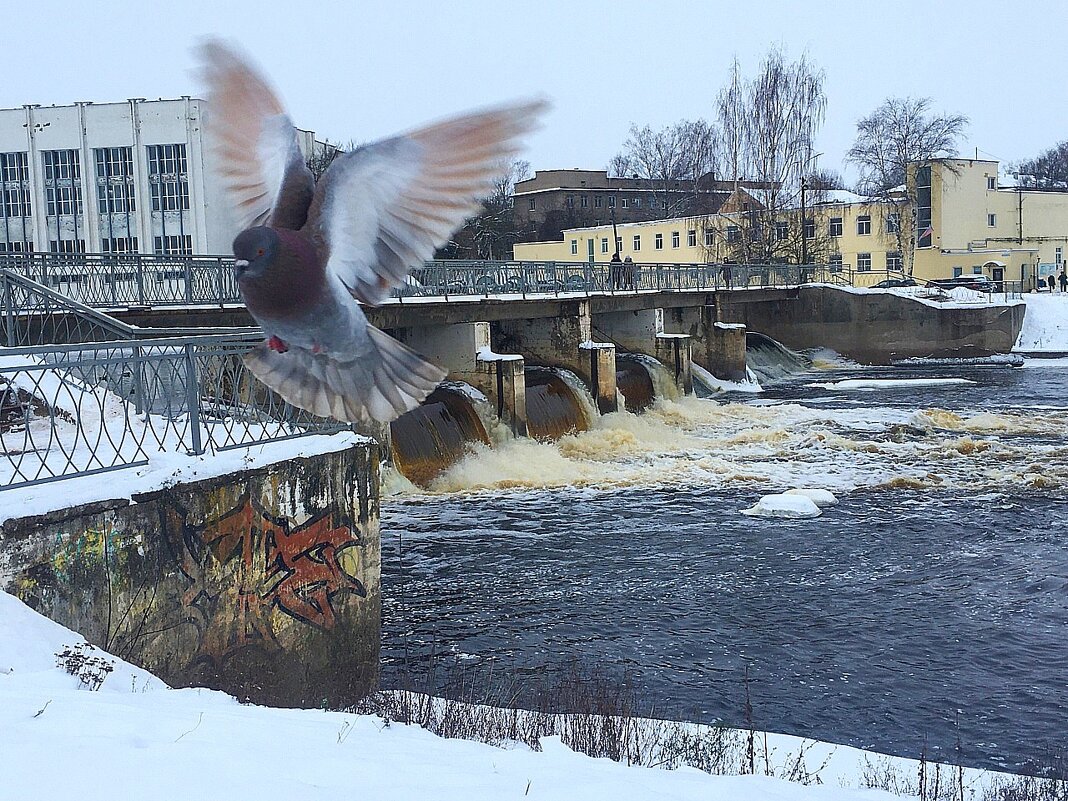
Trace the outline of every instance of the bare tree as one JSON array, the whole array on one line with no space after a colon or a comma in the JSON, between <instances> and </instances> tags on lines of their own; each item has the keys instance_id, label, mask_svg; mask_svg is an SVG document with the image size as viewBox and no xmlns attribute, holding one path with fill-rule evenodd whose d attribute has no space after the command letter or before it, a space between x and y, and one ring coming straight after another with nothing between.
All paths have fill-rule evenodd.
<instances>
[{"instance_id":1,"label":"bare tree","mask_svg":"<svg viewBox=\"0 0 1068 801\"><path fill-rule=\"evenodd\" d=\"M682 121L655 131L651 126L632 125L622 151L612 158L608 166L609 174L614 177L630 176L651 181L661 218L678 216L691 210L701 193L701 178L715 170L716 146L717 137L714 126L704 120Z\"/></svg>"},{"instance_id":2,"label":"bare tree","mask_svg":"<svg viewBox=\"0 0 1068 801\"><path fill-rule=\"evenodd\" d=\"M804 227L793 211L799 205L802 177L811 176L816 158L812 142L825 117L824 73L802 56L791 63L780 48L769 51L756 78L744 80L737 60L732 64L727 83L718 96L717 109L721 148L720 159L729 168L735 183L735 191L720 212L727 234L716 251L719 257L746 263L768 263L798 260Z\"/></svg>"},{"instance_id":3,"label":"bare tree","mask_svg":"<svg viewBox=\"0 0 1068 801\"><path fill-rule=\"evenodd\" d=\"M855 141L845 158L857 165L862 173L857 190L872 197L884 197L890 189L905 185L908 163L956 155L958 139L962 136L969 122L964 115L932 114L930 98L887 98L874 112L858 121Z\"/></svg>"},{"instance_id":4,"label":"bare tree","mask_svg":"<svg viewBox=\"0 0 1068 801\"><path fill-rule=\"evenodd\" d=\"M436 254L440 258L464 258L495 259L506 258L519 237L513 205L515 183L531 177L531 164L524 160L517 160L501 165L498 179L490 195L483 199L480 213L470 219L453 236L451 241Z\"/></svg>"},{"instance_id":5,"label":"bare tree","mask_svg":"<svg viewBox=\"0 0 1068 801\"><path fill-rule=\"evenodd\" d=\"M916 240L916 209L917 187L908 181L908 164L956 155L957 143L968 125L968 118L962 115L932 114L930 98L888 98L870 115L858 121L856 140L845 157L861 169L858 191L885 202L887 231L894 235L906 272L912 274L914 260L914 244Z\"/></svg>"},{"instance_id":6,"label":"bare tree","mask_svg":"<svg viewBox=\"0 0 1068 801\"><path fill-rule=\"evenodd\" d=\"M1032 159L1019 162L1011 165L1012 171L1016 173L1022 185L1046 189L1068 189L1068 141L1064 141L1044 151L1038 156Z\"/></svg>"}]
</instances>

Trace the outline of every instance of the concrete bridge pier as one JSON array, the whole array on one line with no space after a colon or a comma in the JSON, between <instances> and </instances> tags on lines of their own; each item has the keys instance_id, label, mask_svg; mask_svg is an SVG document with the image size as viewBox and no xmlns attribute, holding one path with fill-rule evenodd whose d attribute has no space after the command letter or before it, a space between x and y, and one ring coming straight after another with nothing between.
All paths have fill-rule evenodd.
<instances>
[{"instance_id":1,"label":"concrete bridge pier","mask_svg":"<svg viewBox=\"0 0 1068 801\"><path fill-rule=\"evenodd\" d=\"M513 319L502 319L496 325L497 345L500 349L518 352L531 364L566 369L578 375L588 386L600 412L606 414L617 410L615 353L614 344L593 342L589 300L578 299L562 304L556 316Z\"/></svg>"},{"instance_id":2,"label":"concrete bridge pier","mask_svg":"<svg viewBox=\"0 0 1068 801\"><path fill-rule=\"evenodd\" d=\"M744 381L747 375L746 370L745 326L741 324L716 322L716 307L708 305L696 306L686 306L664 310L663 322L665 331L690 335L692 360L721 380L729 381Z\"/></svg>"},{"instance_id":3,"label":"concrete bridge pier","mask_svg":"<svg viewBox=\"0 0 1068 801\"><path fill-rule=\"evenodd\" d=\"M524 360L520 355L494 353L490 346L490 325L484 322L402 328L393 332L398 339L448 371L448 379L467 383L482 392L496 408L498 419L505 423L517 437L527 435L527 423Z\"/></svg>"},{"instance_id":4,"label":"concrete bridge pier","mask_svg":"<svg viewBox=\"0 0 1068 801\"><path fill-rule=\"evenodd\" d=\"M693 390L691 366L690 337L688 332L682 331L665 333L665 310L657 308L598 313L594 320L594 328L596 333L612 340L619 347L628 352L644 354L656 358L671 372L677 386L682 393L691 395Z\"/></svg>"}]
</instances>

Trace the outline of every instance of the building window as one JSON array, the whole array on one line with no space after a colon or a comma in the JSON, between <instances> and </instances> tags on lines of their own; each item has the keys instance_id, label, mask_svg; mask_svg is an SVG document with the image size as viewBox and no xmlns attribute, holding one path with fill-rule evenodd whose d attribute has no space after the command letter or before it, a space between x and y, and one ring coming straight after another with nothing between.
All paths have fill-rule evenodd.
<instances>
[{"instance_id":1,"label":"building window","mask_svg":"<svg viewBox=\"0 0 1068 801\"><path fill-rule=\"evenodd\" d=\"M963 273L963 268L959 266L954 266L952 269L954 278L961 277Z\"/></svg>"},{"instance_id":2,"label":"building window","mask_svg":"<svg viewBox=\"0 0 1068 801\"><path fill-rule=\"evenodd\" d=\"M588 208L588 196L584 195L580 199L580 204L582 208Z\"/></svg>"},{"instance_id":3,"label":"building window","mask_svg":"<svg viewBox=\"0 0 1068 801\"><path fill-rule=\"evenodd\" d=\"M1055 250L1055 264L1060 265L1062 261L1062 248L1058 246Z\"/></svg>"},{"instance_id":4,"label":"building window","mask_svg":"<svg viewBox=\"0 0 1068 801\"><path fill-rule=\"evenodd\" d=\"M740 228L736 225L728 225L726 231L727 236L726 238L728 243L735 243L740 241Z\"/></svg>"},{"instance_id":5,"label":"building window","mask_svg":"<svg viewBox=\"0 0 1068 801\"><path fill-rule=\"evenodd\" d=\"M629 199L625 197L621 198L621 205L624 209L628 208L629 203Z\"/></svg>"},{"instance_id":6,"label":"building window","mask_svg":"<svg viewBox=\"0 0 1068 801\"><path fill-rule=\"evenodd\" d=\"M188 174L185 144L154 145L148 146L148 169L152 211L177 211L189 209ZM162 251L169 253L173 251Z\"/></svg>"},{"instance_id":7,"label":"building window","mask_svg":"<svg viewBox=\"0 0 1068 801\"><path fill-rule=\"evenodd\" d=\"M126 214L135 211L132 147L95 148L97 195L100 214Z\"/></svg>"},{"instance_id":8,"label":"building window","mask_svg":"<svg viewBox=\"0 0 1068 801\"><path fill-rule=\"evenodd\" d=\"M595 208L602 208L603 204L603 200L602 196L595 196Z\"/></svg>"},{"instance_id":9,"label":"building window","mask_svg":"<svg viewBox=\"0 0 1068 801\"><path fill-rule=\"evenodd\" d=\"M997 190L997 180L996 176L987 176L987 190Z\"/></svg>"},{"instance_id":10,"label":"building window","mask_svg":"<svg viewBox=\"0 0 1068 801\"><path fill-rule=\"evenodd\" d=\"M676 248L680 247L680 232L676 231L673 231L671 236L672 244L672 248Z\"/></svg>"},{"instance_id":11,"label":"building window","mask_svg":"<svg viewBox=\"0 0 1068 801\"><path fill-rule=\"evenodd\" d=\"M842 257L840 254L829 255L828 263L832 272L841 272L843 263Z\"/></svg>"},{"instance_id":12,"label":"building window","mask_svg":"<svg viewBox=\"0 0 1068 801\"><path fill-rule=\"evenodd\" d=\"M72 239L68 240L64 239L62 240L50 240L49 245L49 252L54 253L66 254L85 253L85 239Z\"/></svg>"},{"instance_id":13,"label":"building window","mask_svg":"<svg viewBox=\"0 0 1068 801\"><path fill-rule=\"evenodd\" d=\"M569 208L574 208L574 196L566 196L565 201L565 205Z\"/></svg>"},{"instance_id":14,"label":"building window","mask_svg":"<svg viewBox=\"0 0 1068 801\"><path fill-rule=\"evenodd\" d=\"M616 253L622 252L623 247L623 237L616 237Z\"/></svg>"},{"instance_id":15,"label":"building window","mask_svg":"<svg viewBox=\"0 0 1068 801\"><path fill-rule=\"evenodd\" d=\"M528 202L528 207L529 211L536 211L536 198L530 198Z\"/></svg>"},{"instance_id":16,"label":"building window","mask_svg":"<svg viewBox=\"0 0 1068 801\"><path fill-rule=\"evenodd\" d=\"M0 240L0 253L30 253L34 252L33 243L20 241L10 242Z\"/></svg>"},{"instance_id":17,"label":"building window","mask_svg":"<svg viewBox=\"0 0 1068 801\"><path fill-rule=\"evenodd\" d=\"M82 214L82 199L79 151L72 150L55 150L42 152L46 195L47 215L51 217Z\"/></svg>"},{"instance_id":18,"label":"building window","mask_svg":"<svg viewBox=\"0 0 1068 801\"><path fill-rule=\"evenodd\" d=\"M103 253L135 253L139 252L137 237L117 237L113 238L103 238L101 241L101 249Z\"/></svg>"},{"instance_id":19,"label":"building window","mask_svg":"<svg viewBox=\"0 0 1068 801\"><path fill-rule=\"evenodd\" d=\"M663 249L663 233L656 233L654 237L654 247L657 251Z\"/></svg>"},{"instance_id":20,"label":"building window","mask_svg":"<svg viewBox=\"0 0 1068 801\"><path fill-rule=\"evenodd\" d=\"M2 182L2 194L0 194L0 216L5 218L16 217L28 217L32 216L27 153L23 152L0 153L0 182Z\"/></svg>"},{"instance_id":21,"label":"building window","mask_svg":"<svg viewBox=\"0 0 1068 801\"><path fill-rule=\"evenodd\" d=\"M789 234L789 226L787 222L777 221L775 224L776 241L783 241L787 239Z\"/></svg>"},{"instance_id":22,"label":"building window","mask_svg":"<svg viewBox=\"0 0 1068 801\"><path fill-rule=\"evenodd\" d=\"M807 218L804 223L803 236L806 239L815 239L815 223L814 218Z\"/></svg>"},{"instance_id":23,"label":"building window","mask_svg":"<svg viewBox=\"0 0 1068 801\"><path fill-rule=\"evenodd\" d=\"M988 227L996 227L997 224L996 215L995 213L987 213L987 223Z\"/></svg>"},{"instance_id":24,"label":"building window","mask_svg":"<svg viewBox=\"0 0 1068 801\"><path fill-rule=\"evenodd\" d=\"M843 233L843 218L839 217L830 218L829 224L828 235L831 237L840 237Z\"/></svg>"},{"instance_id":25,"label":"building window","mask_svg":"<svg viewBox=\"0 0 1068 801\"><path fill-rule=\"evenodd\" d=\"M641 209L642 203L640 196L633 199L633 207L636 209Z\"/></svg>"},{"instance_id":26,"label":"building window","mask_svg":"<svg viewBox=\"0 0 1068 801\"><path fill-rule=\"evenodd\" d=\"M857 235L871 235L871 215L859 215L856 221Z\"/></svg>"},{"instance_id":27,"label":"building window","mask_svg":"<svg viewBox=\"0 0 1068 801\"><path fill-rule=\"evenodd\" d=\"M708 229L706 228L704 232L704 243L706 247L711 247L714 241L713 234L714 234L713 229Z\"/></svg>"},{"instance_id":28,"label":"building window","mask_svg":"<svg viewBox=\"0 0 1068 801\"><path fill-rule=\"evenodd\" d=\"M601 240L601 253L609 253L609 241L607 237L603 237Z\"/></svg>"},{"instance_id":29,"label":"building window","mask_svg":"<svg viewBox=\"0 0 1068 801\"><path fill-rule=\"evenodd\" d=\"M896 234L900 232L900 213L896 212L891 212L886 215L885 222L885 229L887 234Z\"/></svg>"},{"instance_id":30,"label":"building window","mask_svg":"<svg viewBox=\"0 0 1068 801\"><path fill-rule=\"evenodd\" d=\"M608 207L610 208L614 208L616 204L616 199L614 195L608 197Z\"/></svg>"},{"instance_id":31,"label":"building window","mask_svg":"<svg viewBox=\"0 0 1068 801\"><path fill-rule=\"evenodd\" d=\"M888 252L886 255L886 266L887 270L891 270L898 271L902 270L902 257L900 252Z\"/></svg>"},{"instance_id":32,"label":"building window","mask_svg":"<svg viewBox=\"0 0 1068 801\"><path fill-rule=\"evenodd\" d=\"M633 235L633 251L640 251L641 247L641 240L640 235Z\"/></svg>"},{"instance_id":33,"label":"building window","mask_svg":"<svg viewBox=\"0 0 1068 801\"><path fill-rule=\"evenodd\" d=\"M933 243L932 190L932 172L929 164L916 169L916 247L921 248L931 247Z\"/></svg>"},{"instance_id":34,"label":"building window","mask_svg":"<svg viewBox=\"0 0 1068 801\"><path fill-rule=\"evenodd\" d=\"M688 247L696 247L697 239L696 230L688 230Z\"/></svg>"},{"instance_id":35,"label":"building window","mask_svg":"<svg viewBox=\"0 0 1068 801\"><path fill-rule=\"evenodd\" d=\"M191 235L177 236L168 235L164 237L154 237L154 252L158 254L173 255L192 255L192 248Z\"/></svg>"},{"instance_id":36,"label":"building window","mask_svg":"<svg viewBox=\"0 0 1068 801\"><path fill-rule=\"evenodd\" d=\"M578 247L577 240L573 239L570 244L571 255L578 255Z\"/></svg>"},{"instance_id":37,"label":"building window","mask_svg":"<svg viewBox=\"0 0 1068 801\"><path fill-rule=\"evenodd\" d=\"M870 271L872 267L871 253L857 253L857 271Z\"/></svg>"}]
</instances>

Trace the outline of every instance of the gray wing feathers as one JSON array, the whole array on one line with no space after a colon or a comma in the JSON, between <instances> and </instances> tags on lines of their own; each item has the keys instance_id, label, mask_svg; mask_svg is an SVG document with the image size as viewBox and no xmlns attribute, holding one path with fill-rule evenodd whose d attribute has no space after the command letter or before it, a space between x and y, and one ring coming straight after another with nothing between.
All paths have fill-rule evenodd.
<instances>
[{"instance_id":1,"label":"gray wing feathers","mask_svg":"<svg viewBox=\"0 0 1068 801\"><path fill-rule=\"evenodd\" d=\"M447 242L453 231L479 210L481 199L489 195L507 164L519 151L521 137L531 132L547 105L541 101L491 110L453 119L359 149L334 161L319 187L321 208L314 205L308 223L319 227L329 248L328 267L362 303L381 304L392 288L403 285L410 268L433 256L434 250Z\"/></svg>"},{"instance_id":2,"label":"gray wing feathers","mask_svg":"<svg viewBox=\"0 0 1068 801\"><path fill-rule=\"evenodd\" d=\"M294 127L279 99L266 81L245 58L232 48L216 40L210 40L201 45L202 76L208 87L208 106L205 116L205 125L216 162L216 169L235 213L235 223L242 229L269 222L276 227L299 229L305 223L314 189L314 180L301 155Z\"/></svg>"},{"instance_id":3,"label":"gray wing feathers","mask_svg":"<svg viewBox=\"0 0 1068 801\"><path fill-rule=\"evenodd\" d=\"M277 353L262 345L245 355L245 364L256 377L290 403L321 417L331 417L344 422L374 420L388 422L419 405L445 377L446 373L380 330L368 325L372 346L368 353L350 362L339 362L324 354L315 354L300 348L291 348L287 353Z\"/></svg>"}]
</instances>

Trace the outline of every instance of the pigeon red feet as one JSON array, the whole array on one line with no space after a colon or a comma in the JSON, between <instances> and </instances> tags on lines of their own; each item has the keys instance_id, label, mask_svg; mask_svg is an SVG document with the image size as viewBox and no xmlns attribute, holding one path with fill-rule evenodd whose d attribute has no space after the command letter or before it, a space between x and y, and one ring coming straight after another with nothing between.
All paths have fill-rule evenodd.
<instances>
[{"instance_id":1,"label":"pigeon red feet","mask_svg":"<svg viewBox=\"0 0 1068 801\"><path fill-rule=\"evenodd\" d=\"M286 353L289 349L288 345L277 336L272 335L268 340L267 343L268 348L279 353Z\"/></svg>"}]
</instances>

